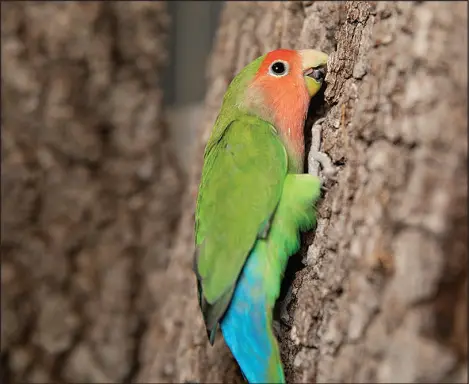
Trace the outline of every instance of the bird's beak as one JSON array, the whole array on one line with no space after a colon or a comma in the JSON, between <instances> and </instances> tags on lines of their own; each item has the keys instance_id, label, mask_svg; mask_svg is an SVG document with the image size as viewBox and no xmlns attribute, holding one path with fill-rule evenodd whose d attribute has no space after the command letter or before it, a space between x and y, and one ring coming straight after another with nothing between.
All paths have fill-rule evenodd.
<instances>
[{"instance_id":1,"label":"bird's beak","mask_svg":"<svg viewBox=\"0 0 469 384\"><path fill-rule=\"evenodd\" d=\"M303 50L298 50L302 60L302 68L305 80L306 85L308 92L311 97L315 95L320 89L324 80L326 72L326 67L328 55L320 51L309 49Z\"/></svg>"}]
</instances>

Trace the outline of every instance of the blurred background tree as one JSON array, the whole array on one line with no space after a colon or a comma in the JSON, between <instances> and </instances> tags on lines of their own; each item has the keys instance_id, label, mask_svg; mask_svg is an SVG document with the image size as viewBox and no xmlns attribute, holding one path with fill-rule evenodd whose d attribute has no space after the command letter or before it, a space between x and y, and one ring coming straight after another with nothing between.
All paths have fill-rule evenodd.
<instances>
[{"instance_id":1,"label":"blurred background tree","mask_svg":"<svg viewBox=\"0 0 469 384\"><path fill-rule=\"evenodd\" d=\"M179 203L184 182L169 146L168 132L163 119L162 71L168 64L168 40L169 20L166 2L2 2L2 330L2 382L119 382L133 380L138 371L140 343L146 329L147 320L158 303L150 292L161 287L150 282L151 276L166 267L179 215Z\"/></svg>"},{"instance_id":2,"label":"blurred background tree","mask_svg":"<svg viewBox=\"0 0 469 384\"><path fill-rule=\"evenodd\" d=\"M2 16L2 291L1 358L3 383L28 382L242 382L241 376L220 336L214 348L208 345L198 309L192 272L193 210L203 146L229 81L248 62L273 48L317 48L331 53L324 96L316 100L305 132L318 114L326 116L322 146L339 166L339 180L331 185L319 207L318 231L306 235L296 268L288 272L294 288L289 323L282 326L280 342L289 382L467 382L467 4L460 2L304 2L1 2Z\"/></svg>"}]
</instances>

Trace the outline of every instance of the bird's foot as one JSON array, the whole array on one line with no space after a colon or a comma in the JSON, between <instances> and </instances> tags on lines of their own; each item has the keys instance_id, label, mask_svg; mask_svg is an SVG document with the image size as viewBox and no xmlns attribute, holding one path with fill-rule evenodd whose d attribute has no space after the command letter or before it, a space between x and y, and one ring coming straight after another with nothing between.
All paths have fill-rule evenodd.
<instances>
[{"instance_id":1,"label":"bird's foot","mask_svg":"<svg viewBox=\"0 0 469 384\"><path fill-rule=\"evenodd\" d=\"M288 308L293 299L292 286L290 286L286 294L284 299L279 303L279 319L273 321L273 326L274 332L278 338L281 333L281 324L289 326L290 316L288 313Z\"/></svg>"},{"instance_id":2,"label":"bird's foot","mask_svg":"<svg viewBox=\"0 0 469 384\"><path fill-rule=\"evenodd\" d=\"M279 339L281 334L281 325L279 320L273 320L272 323L273 331L276 338Z\"/></svg>"},{"instance_id":3,"label":"bird's foot","mask_svg":"<svg viewBox=\"0 0 469 384\"><path fill-rule=\"evenodd\" d=\"M326 153L317 151L315 152L311 149L309 156L311 159L311 161L315 161L319 163L321 165L322 169L322 174L326 180L336 180L335 175L336 177L337 170L333 164L331 159L330 158ZM317 172L314 176L318 176Z\"/></svg>"},{"instance_id":4,"label":"bird's foot","mask_svg":"<svg viewBox=\"0 0 469 384\"><path fill-rule=\"evenodd\" d=\"M337 170L329 156L326 153L320 152L321 137L322 129L322 125L326 118L320 118L313 124L312 131L312 141L310 149L308 156L308 173L314 176L319 177L319 164L322 169L323 180L321 178L322 184L327 180L336 180L335 175L336 177ZM323 187L322 189L327 189Z\"/></svg>"},{"instance_id":5,"label":"bird's foot","mask_svg":"<svg viewBox=\"0 0 469 384\"><path fill-rule=\"evenodd\" d=\"M290 316L288 313L288 308L291 303L293 299L293 288L294 287L290 286L283 300L280 305L280 321L287 326L290 320Z\"/></svg>"}]
</instances>

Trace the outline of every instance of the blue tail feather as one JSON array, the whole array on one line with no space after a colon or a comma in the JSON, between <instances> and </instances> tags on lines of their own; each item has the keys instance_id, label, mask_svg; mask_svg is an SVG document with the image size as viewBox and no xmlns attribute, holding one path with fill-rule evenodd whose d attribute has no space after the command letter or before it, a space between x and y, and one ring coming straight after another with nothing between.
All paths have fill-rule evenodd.
<instances>
[{"instance_id":1,"label":"blue tail feather","mask_svg":"<svg viewBox=\"0 0 469 384\"><path fill-rule=\"evenodd\" d=\"M277 342L273 334L271 321L272 317L272 304L269 304L265 294L265 287L263 283L262 264L265 260L256 256L254 250L248 258L238 281L231 303L220 324L224 339L238 363L245 377L249 383L285 383Z\"/></svg>"}]
</instances>

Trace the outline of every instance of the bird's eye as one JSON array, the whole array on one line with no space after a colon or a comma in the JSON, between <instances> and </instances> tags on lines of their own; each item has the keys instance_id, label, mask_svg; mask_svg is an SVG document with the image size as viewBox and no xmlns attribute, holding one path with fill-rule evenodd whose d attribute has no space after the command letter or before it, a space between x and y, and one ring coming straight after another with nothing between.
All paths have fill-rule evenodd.
<instances>
[{"instance_id":1,"label":"bird's eye","mask_svg":"<svg viewBox=\"0 0 469 384\"><path fill-rule=\"evenodd\" d=\"M289 71L289 67L287 62L281 61L276 61L271 64L271 65L269 69L269 74L276 77L281 77L287 75Z\"/></svg>"}]
</instances>

